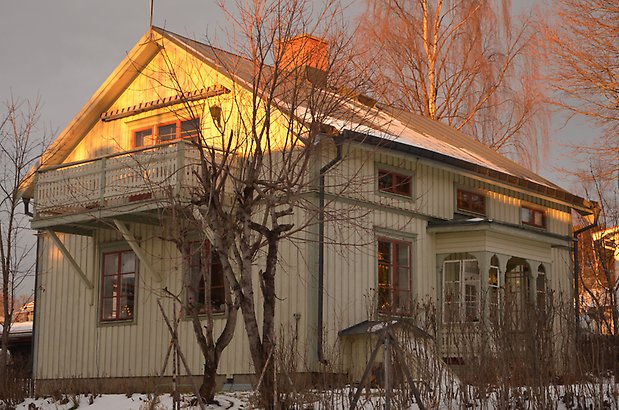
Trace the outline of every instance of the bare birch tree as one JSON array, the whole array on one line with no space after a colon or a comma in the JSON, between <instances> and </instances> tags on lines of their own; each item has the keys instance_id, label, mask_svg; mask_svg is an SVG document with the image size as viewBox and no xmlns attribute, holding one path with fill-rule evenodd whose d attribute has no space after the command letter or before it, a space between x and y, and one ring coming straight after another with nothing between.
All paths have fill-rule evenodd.
<instances>
[{"instance_id":1,"label":"bare birch tree","mask_svg":"<svg viewBox=\"0 0 619 410\"><path fill-rule=\"evenodd\" d=\"M529 166L535 166L547 136L547 114L543 104L542 88L538 81L538 67L531 55L535 35L527 19L513 17L510 13L511 1L469 0L379 0L366 2L366 9L359 21L358 47L368 51L366 59L382 68L374 77L373 92L381 99L411 111L448 124L465 132L488 146Z\"/></svg>"},{"instance_id":2,"label":"bare birch tree","mask_svg":"<svg viewBox=\"0 0 619 410\"><path fill-rule=\"evenodd\" d=\"M549 82L554 92L552 103L576 115L583 115L601 128L603 134L599 140L591 141L583 140L579 141L578 152L590 155L597 179L616 181L619 177L619 2L615 0L555 0L552 4L552 17L545 25L546 53L550 63ZM584 176L591 175L590 170L585 170Z\"/></svg>"},{"instance_id":3,"label":"bare birch tree","mask_svg":"<svg viewBox=\"0 0 619 410\"><path fill-rule=\"evenodd\" d=\"M40 153L38 149L42 143L37 137L37 130L36 126L39 115L39 102L32 104L12 98L5 102L2 119L0 117L0 272L2 276L2 307L4 319L2 334L2 346L7 346L10 331L16 308L20 309L14 303L17 290L27 276L33 274L34 257L30 254L34 246L23 238L27 223L19 208L21 204L21 190L29 170L34 164ZM8 360L7 349L3 348L0 355L0 387L4 390L8 381L6 376Z\"/></svg>"}]
</instances>

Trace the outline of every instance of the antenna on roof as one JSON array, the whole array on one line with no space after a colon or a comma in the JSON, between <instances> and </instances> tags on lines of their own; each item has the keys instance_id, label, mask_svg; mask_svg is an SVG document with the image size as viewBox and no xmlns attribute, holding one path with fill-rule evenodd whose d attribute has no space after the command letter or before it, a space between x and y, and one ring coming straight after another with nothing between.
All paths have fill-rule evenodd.
<instances>
[{"instance_id":1,"label":"antenna on roof","mask_svg":"<svg viewBox=\"0 0 619 410\"><path fill-rule=\"evenodd\" d=\"M150 13L149 28L152 28L153 26L153 14L154 4L154 0L150 0Z\"/></svg>"}]
</instances>

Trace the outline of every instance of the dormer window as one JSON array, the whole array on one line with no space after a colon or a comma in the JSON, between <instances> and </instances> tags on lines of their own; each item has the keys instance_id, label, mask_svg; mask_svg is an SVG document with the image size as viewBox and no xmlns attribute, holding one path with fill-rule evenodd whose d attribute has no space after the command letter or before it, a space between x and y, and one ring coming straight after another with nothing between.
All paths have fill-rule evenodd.
<instances>
[{"instance_id":1,"label":"dormer window","mask_svg":"<svg viewBox=\"0 0 619 410\"><path fill-rule=\"evenodd\" d=\"M457 211L463 211L469 213L473 213L481 215L486 215L485 202L485 197L481 194L474 192L458 189L457 192Z\"/></svg>"},{"instance_id":2,"label":"dormer window","mask_svg":"<svg viewBox=\"0 0 619 410\"><path fill-rule=\"evenodd\" d=\"M523 206L521 208L521 218L522 224L529 225L535 227L541 228L545 228L546 224L545 212L539 209Z\"/></svg>"},{"instance_id":3,"label":"dormer window","mask_svg":"<svg viewBox=\"0 0 619 410\"><path fill-rule=\"evenodd\" d=\"M192 119L190 120L177 120L173 122L158 124L134 131L133 136L133 144L135 148L139 148L176 140L181 139L188 139L197 138L199 134L200 119Z\"/></svg>"},{"instance_id":4,"label":"dormer window","mask_svg":"<svg viewBox=\"0 0 619 410\"><path fill-rule=\"evenodd\" d=\"M394 172L390 170L382 169L378 169L378 187L379 191L410 197L412 196L412 178L410 175L406 175Z\"/></svg>"}]
</instances>

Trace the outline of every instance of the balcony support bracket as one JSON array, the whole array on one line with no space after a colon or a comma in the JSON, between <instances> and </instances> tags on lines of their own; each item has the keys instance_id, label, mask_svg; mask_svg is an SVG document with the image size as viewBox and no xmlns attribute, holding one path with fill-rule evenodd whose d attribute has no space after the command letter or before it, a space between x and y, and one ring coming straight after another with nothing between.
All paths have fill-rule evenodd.
<instances>
[{"instance_id":1,"label":"balcony support bracket","mask_svg":"<svg viewBox=\"0 0 619 410\"><path fill-rule=\"evenodd\" d=\"M124 223L117 219L113 219L114 222L117 228L127 242L138 258L140 262L149 273L155 277L157 281L162 282L163 280L159 271L155 270L150 263L148 258L144 250L140 246L137 240Z\"/></svg>"},{"instance_id":2,"label":"balcony support bracket","mask_svg":"<svg viewBox=\"0 0 619 410\"><path fill-rule=\"evenodd\" d=\"M94 290L94 285L86 275L69 251L54 231L48 229L46 231L56 246L62 254L78 274L90 290Z\"/></svg>"}]
</instances>

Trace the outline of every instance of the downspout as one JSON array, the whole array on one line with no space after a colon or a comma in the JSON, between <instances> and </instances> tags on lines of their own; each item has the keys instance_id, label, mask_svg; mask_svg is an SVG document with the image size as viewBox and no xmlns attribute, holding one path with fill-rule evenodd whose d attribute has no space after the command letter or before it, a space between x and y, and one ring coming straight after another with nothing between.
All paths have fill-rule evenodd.
<instances>
[{"instance_id":1,"label":"downspout","mask_svg":"<svg viewBox=\"0 0 619 410\"><path fill-rule=\"evenodd\" d=\"M342 159L342 151L343 137L333 137L336 147L336 156L320 169L319 180L319 235L318 240L319 244L318 263L318 310L317 314L318 318L317 325L317 354L319 362L323 364L328 363L324 356L323 347L323 326L324 322L323 318L324 312L324 255L325 251L324 247L324 218L325 196L325 174Z\"/></svg>"},{"instance_id":2,"label":"downspout","mask_svg":"<svg viewBox=\"0 0 619 410\"><path fill-rule=\"evenodd\" d=\"M579 251L578 242L579 244L578 236L583 233L597 226L597 215L593 223L589 225L574 231L573 236L574 281L575 297L575 312L576 326L575 330L576 334L576 339L578 340L580 324L579 291L579 276L580 270Z\"/></svg>"},{"instance_id":3,"label":"downspout","mask_svg":"<svg viewBox=\"0 0 619 410\"><path fill-rule=\"evenodd\" d=\"M30 377L32 381L32 390L29 394L34 394L34 388L35 366L36 362L35 357L36 351L35 347L37 318L38 308L38 299L37 301L38 290L40 259L40 247L41 237L42 233L40 231L36 233L37 240L36 245L35 275L34 292L33 300L34 304L33 317L33 322L31 340L31 362Z\"/></svg>"}]
</instances>

